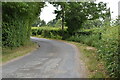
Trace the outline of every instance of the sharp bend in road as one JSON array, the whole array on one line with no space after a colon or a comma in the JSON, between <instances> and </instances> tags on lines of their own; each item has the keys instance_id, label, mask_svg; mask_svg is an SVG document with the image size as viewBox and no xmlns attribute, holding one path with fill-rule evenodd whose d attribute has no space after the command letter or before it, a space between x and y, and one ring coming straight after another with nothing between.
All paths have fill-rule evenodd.
<instances>
[{"instance_id":1,"label":"sharp bend in road","mask_svg":"<svg viewBox=\"0 0 120 80\"><path fill-rule=\"evenodd\" d=\"M84 78L86 77L86 73L84 65L79 59L77 48L75 48L75 46L64 42L55 40L51 40L40 38L31 37L31 40L36 43L41 46L40 47L36 49L36 50L25 56L21 58L8 63L2 66L2 77L5 78Z\"/></svg>"}]
</instances>

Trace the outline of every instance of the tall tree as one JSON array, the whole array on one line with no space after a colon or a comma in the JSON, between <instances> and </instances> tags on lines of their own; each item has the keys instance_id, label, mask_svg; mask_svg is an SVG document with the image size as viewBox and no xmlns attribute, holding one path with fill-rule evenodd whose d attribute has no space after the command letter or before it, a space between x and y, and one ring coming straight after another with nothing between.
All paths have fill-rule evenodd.
<instances>
[{"instance_id":1,"label":"tall tree","mask_svg":"<svg viewBox=\"0 0 120 80\"><path fill-rule=\"evenodd\" d=\"M57 9L56 11L55 9L55 14L57 14L56 19L59 20L57 19L62 19L62 29L64 32L64 24L65 18L65 14L66 6L67 8L66 2L52 2L52 3Z\"/></svg>"},{"instance_id":2,"label":"tall tree","mask_svg":"<svg viewBox=\"0 0 120 80\"><path fill-rule=\"evenodd\" d=\"M70 2L66 4L69 6L66 10L65 15L65 20L67 27L68 25L68 30L71 35L73 33L82 26L82 22L83 23L87 20L93 20L99 18L103 18L104 20L107 15L107 17L110 16L110 11L107 9L106 4L106 3L101 2L97 4L98 3L92 2L72 2L72 3Z\"/></svg>"}]
</instances>

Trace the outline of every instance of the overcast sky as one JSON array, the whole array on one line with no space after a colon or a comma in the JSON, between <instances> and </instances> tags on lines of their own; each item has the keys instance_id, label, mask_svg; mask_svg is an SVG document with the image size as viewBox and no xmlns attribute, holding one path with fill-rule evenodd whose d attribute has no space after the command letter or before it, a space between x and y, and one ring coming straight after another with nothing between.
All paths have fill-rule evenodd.
<instances>
[{"instance_id":1,"label":"overcast sky","mask_svg":"<svg viewBox=\"0 0 120 80\"><path fill-rule=\"evenodd\" d=\"M56 14L53 13L56 8L52 5L48 3L45 3L48 5L42 9L42 11L40 15L41 20L47 21L46 22L46 23L54 19L55 19ZM110 7L111 12L113 12L111 15L112 19L115 19L118 15L118 3L120 0L97 0L97 2L106 2L107 3L107 7Z\"/></svg>"}]
</instances>

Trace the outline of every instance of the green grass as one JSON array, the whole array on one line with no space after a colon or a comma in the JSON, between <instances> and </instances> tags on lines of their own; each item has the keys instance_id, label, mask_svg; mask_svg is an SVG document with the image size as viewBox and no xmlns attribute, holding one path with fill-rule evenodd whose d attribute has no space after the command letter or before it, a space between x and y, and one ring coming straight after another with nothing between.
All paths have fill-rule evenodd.
<instances>
[{"instance_id":1,"label":"green grass","mask_svg":"<svg viewBox=\"0 0 120 80\"><path fill-rule=\"evenodd\" d=\"M81 57L80 55L80 57L81 61L82 59L85 64L88 70L88 77L91 78L107 78L108 77L107 72L105 68L104 61L102 59L101 60L97 54L97 49L93 47L87 46L87 45L75 42L68 42L73 44L76 45L80 52Z\"/></svg>"},{"instance_id":2,"label":"green grass","mask_svg":"<svg viewBox=\"0 0 120 80\"><path fill-rule=\"evenodd\" d=\"M97 49L93 47L91 47L81 43L69 41L67 41L67 42L77 46L78 50L79 49L81 57L80 55L80 59L83 60L83 63L84 61L86 68L87 66L88 72L88 77L91 78L108 78L107 71L105 68L105 64L104 66L105 63L101 58L100 59L98 54L97 56L98 52L97 54ZM33 36L35 37L42 38L41 36ZM53 39L51 38L46 38L49 39ZM59 40L62 41L64 40Z\"/></svg>"},{"instance_id":3,"label":"green grass","mask_svg":"<svg viewBox=\"0 0 120 80\"><path fill-rule=\"evenodd\" d=\"M68 30L64 31L64 36L60 35L62 34L62 31L60 30L54 30L56 29L52 30L53 29L49 30L48 31L49 28L46 29L48 30L46 30L39 29L36 33L33 29L33 33L35 34L41 32L40 34L34 35L32 36L36 36L38 35L40 37L56 39L63 39L69 41L77 42L85 44L89 46L91 46L97 48L96 52L95 52L97 56L97 59L99 56L99 58L104 60L105 64L105 68L107 71L110 78L115 78L119 77L120 72L119 68L120 68L118 57L119 56L118 52L119 37L120 35L118 29L120 26L105 26L98 28L86 29L82 29L77 32L76 33L75 35L71 35L71 37L67 32L67 31ZM86 56L89 57L89 55L90 51L83 50L85 51L87 51L83 53L87 54ZM100 73L102 77L103 76L105 75L102 75L101 72L98 72L98 78L99 76L100 78ZM94 62L94 60L92 61L88 63L90 63ZM91 71L95 72L91 69L90 71ZM95 69L94 66L93 69ZM99 59L98 62L99 64ZM88 52L88 54L86 53ZM90 58L92 58L91 56ZM95 77L94 75L93 77Z\"/></svg>"},{"instance_id":4,"label":"green grass","mask_svg":"<svg viewBox=\"0 0 120 80\"><path fill-rule=\"evenodd\" d=\"M16 48L11 49L9 48L3 48L2 51L2 62L3 64L9 61L18 57L23 56L29 53L37 48L37 45L34 43L31 42L27 44L27 45Z\"/></svg>"}]
</instances>

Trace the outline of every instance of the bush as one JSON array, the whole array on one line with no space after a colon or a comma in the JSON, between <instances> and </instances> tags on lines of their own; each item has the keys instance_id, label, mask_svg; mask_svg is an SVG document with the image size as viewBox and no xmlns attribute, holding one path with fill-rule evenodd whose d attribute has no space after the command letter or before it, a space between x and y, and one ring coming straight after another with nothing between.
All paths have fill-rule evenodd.
<instances>
[{"instance_id":1,"label":"bush","mask_svg":"<svg viewBox=\"0 0 120 80\"><path fill-rule=\"evenodd\" d=\"M114 27L103 27L99 28L85 29L80 30L73 35L71 37L65 29L64 34L64 36L63 37L62 35L62 30L58 28L46 27L32 28L32 35L36 34L38 35L42 35L42 37L45 37L57 39L62 39L62 37L66 40L78 42L86 44L90 46L96 47L98 51L99 55L99 57L103 59L106 63L106 68L108 71L109 76L113 78L118 77L119 77L120 73L120 66L118 60L118 56L120 56L120 54L118 54L118 40L119 42L118 35L118 26ZM35 29L37 30L34 30Z\"/></svg>"},{"instance_id":2,"label":"bush","mask_svg":"<svg viewBox=\"0 0 120 80\"><path fill-rule=\"evenodd\" d=\"M75 36L72 36L68 39L67 40L75 41L80 42L86 44L90 46L93 46L97 48L98 50L99 55L106 63L106 68L108 71L108 75L109 73L110 77L116 78L114 77L119 77L120 73L120 64L119 66L118 58L120 55L118 52L118 40L119 42L118 35L118 26L114 27L105 27L99 28L87 29L79 31ZM88 34L85 34L86 33Z\"/></svg>"},{"instance_id":3,"label":"bush","mask_svg":"<svg viewBox=\"0 0 120 80\"><path fill-rule=\"evenodd\" d=\"M38 16L40 11L44 4L45 3L39 3L33 2L35 3L31 2L32 3L23 2L17 3L19 2L3 2L2 5L2 46L4 47L8 47L12 48L13 47L17 47L25 45L26 42L30 41L30 36L31 26L34 21Z\"/></svg>"},{"instance_id":4,"label":"bush","mask_svg":"<svg viewBox=\"0 0 120 80\"><path fill-rule=\"evenodd\" d=\"M63 32L59 26L58 28L52 27L32 27L32 31L31 35L33 36L40 35L43 37L48 38L61 39L63 38L62 34L64 33L62 32L66 33L67 33L67 32L66 28L67 29L66 27L64 31Z\"/></svg>"}]
</instances>

